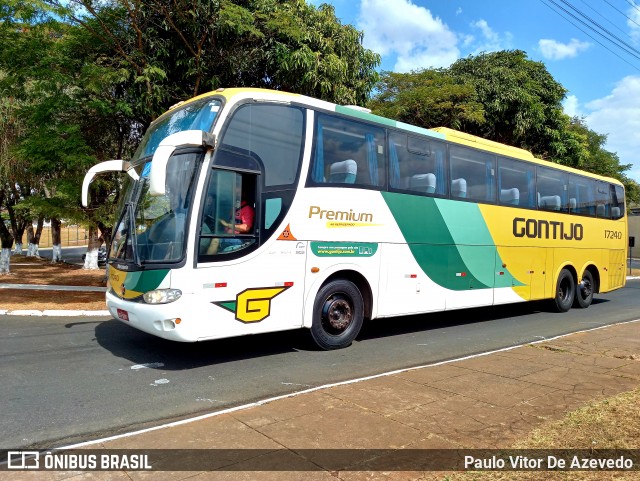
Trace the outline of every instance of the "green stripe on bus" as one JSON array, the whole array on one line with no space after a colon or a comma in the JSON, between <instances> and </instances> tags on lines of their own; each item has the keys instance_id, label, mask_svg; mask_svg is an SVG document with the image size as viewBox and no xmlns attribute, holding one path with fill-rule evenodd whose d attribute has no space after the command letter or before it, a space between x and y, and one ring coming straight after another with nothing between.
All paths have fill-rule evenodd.
<instances>
[{"instance_id":1,"label":"green stripe on bus","mask_svg":"<svg viewBox=\"0 0 640 481\"><path fill-rule=\"evenodd\" d=\"M368 121L373 122L391 127L397 127L397 122L388 118L382 117L353 108L339 105L336 105L336 112L342 114Z\"/></svg>"},{"instance_id":2,"label":"green stripe on bus","mask_svg":"<svg viewBox=\"0 0 640 481\"><path fill-rule=\"evenodd\" d=\"M456 202L440 199L433 199L443 220L444 224L450 233L462 263L484 287L491 287L494 283L494 277L495 257L496 253L493 241L479 208L476 204L463 202ZM469 245L471 239L473 239L473 245Z\"/></svg>"},{"instance_id":3,"label":"green stripe on bus","mask_svg":"<svg viewBox=\"0 0 640 481\"><path fill-rule=\"evenodd\" d=\"M163 281L169 272L167 269L162 269L158 270L140 271L128 273L125 282L125 286L128 290L132 290L138 292L147 292L156 289Z\"/></svg>"},{"instance_id":4,"label":"green stripe on bus","mask_svg":"<svg viewBox=\"0 0 640 481\"><path fill-rule=\"evenodd\" d=\"M440 139L446 139L445 135L441 133L401 122L399 122L383 117L346 106L336 105L336 112L342 114L383 125L390 127L394 127L413 132L422 135L426 135Z\"/></svg>"},{"instance_id":5,"label":"green stripe on bus","mask_svg":"<svg viewBox=\"0 0 640 481\"><path fill-rule=\"evenodd\" d=\"M502 263L492 238L477 204L393 193L383 192L382 195L397 223L415 259L425 274L435 282L445 288L455 290L482 289L494 287L510 287L521 284L507 270L503 276L496 276L496 266Z\"/></svg>"}]
</instances>

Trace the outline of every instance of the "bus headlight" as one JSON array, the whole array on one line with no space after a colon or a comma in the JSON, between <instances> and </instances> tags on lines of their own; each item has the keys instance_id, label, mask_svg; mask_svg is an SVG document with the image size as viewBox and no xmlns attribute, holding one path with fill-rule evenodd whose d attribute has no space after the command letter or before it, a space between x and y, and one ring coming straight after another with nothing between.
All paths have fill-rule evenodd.
<instances>
[{"instance_id":1,"label":"bus headlight","mask_svg":"<svg viewBox=\"0 0 640 481\"><path fill-rule=\"evenodd\" d=\"M182 295L181 290L177 289L157 289L145 293L143 296L144 301L149 304L161 304L170 303L175 301L179 299Z\"/></svg>"}]
</instances>

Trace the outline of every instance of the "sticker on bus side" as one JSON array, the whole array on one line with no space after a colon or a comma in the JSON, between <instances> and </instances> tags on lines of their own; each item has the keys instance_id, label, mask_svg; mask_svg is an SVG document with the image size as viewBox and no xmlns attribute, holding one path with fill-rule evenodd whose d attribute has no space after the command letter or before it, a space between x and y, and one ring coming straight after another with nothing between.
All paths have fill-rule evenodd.
<instances>
[{"instance_id":1,"label":"sticker on bus side","mask_svg":"<svg viewBox=\"0 0 640 481\"><path fill-rule=\"evenodd\" d=\"M314 255L320 257L372 257L377 251L378 247L378 243L341 243L311 242L311 249Z\"/></svg>"},{"instance_id":2,"label":"sticker on bus side","mask_svg":"<svg viewBox=\"0 0 640 481\"><path fill-rule=\"evenodd\" d=\"M292 286L283 286L281 287L275 287L253 288L246 289L238 294L235 300L212 302L216 305L235 314L236 320L246 323L259 322L270 316L271 300Z\"/></svg>"}]
</instances>

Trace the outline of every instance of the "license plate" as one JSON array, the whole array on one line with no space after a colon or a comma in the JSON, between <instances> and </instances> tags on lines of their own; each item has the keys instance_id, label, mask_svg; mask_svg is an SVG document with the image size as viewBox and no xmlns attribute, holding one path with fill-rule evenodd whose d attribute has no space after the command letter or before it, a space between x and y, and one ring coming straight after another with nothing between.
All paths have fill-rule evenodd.
<instances>
[{"instance_id":1,"label":"license plate","mask_svg":"<svg viewBox=\"0 0 640 481\"><path fill-rule=\"evenodd\" d=\"M129 321L129 319L128 312L124 310L120 309L117 309L117 314L118 318L124 321Z\"/></svg>"}]
</instances>

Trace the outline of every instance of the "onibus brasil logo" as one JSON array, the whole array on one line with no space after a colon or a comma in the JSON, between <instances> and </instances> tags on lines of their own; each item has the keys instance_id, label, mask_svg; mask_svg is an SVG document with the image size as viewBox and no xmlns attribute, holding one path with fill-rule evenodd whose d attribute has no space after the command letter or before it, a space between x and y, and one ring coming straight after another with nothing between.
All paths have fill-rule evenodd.
<instances>
[{"instance_id":1,"label":"onibus brasil logo","mask_svg":"<svg viewBox=\"0 0 640 481\"><path fill-rule=\"evenodd\" d=\"M271 300L292 286L283 286L281 287L250 288L238 293L235 300L212 302L216 305L235 314L236 320L247 323L255 322L259 322L270 316Z\"/></svg>"}]
</instances>

